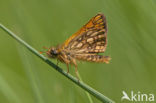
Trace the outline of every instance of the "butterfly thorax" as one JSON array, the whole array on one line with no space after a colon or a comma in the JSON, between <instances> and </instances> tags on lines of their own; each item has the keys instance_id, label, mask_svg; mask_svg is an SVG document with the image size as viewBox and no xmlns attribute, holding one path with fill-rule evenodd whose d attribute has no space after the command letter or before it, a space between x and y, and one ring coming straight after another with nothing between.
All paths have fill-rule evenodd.
<instances>
[{"instance_id":1,"label":"butterfly thorax","mask_svg":"<svg viewBox=\"0 0 156 103\"><path fill-rule=\"evenodd\" d=\"M71 53L63 49L58 46L56 47L52 47L45 53L49 56L48 57L55 59L59 59L58 60L67 64L74 64L72 62L72 58Z\"/></svg>"}]
</instances>

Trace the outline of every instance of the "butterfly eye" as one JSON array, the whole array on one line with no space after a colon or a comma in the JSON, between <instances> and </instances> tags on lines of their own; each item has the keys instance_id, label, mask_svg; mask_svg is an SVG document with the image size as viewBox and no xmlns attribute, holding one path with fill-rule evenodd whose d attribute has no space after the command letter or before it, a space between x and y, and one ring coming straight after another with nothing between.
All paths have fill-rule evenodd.
<instances>
[{"instance_id":1,"label":"butterfly eye","mask_svg":"<svg viewBox=\"0 0 156 103\"><path fill-rule=\"evenodd\" d=\"M53 48L50 52L52 55L57 56L58 54L58 52L54 49Z\"/></svg>"}]
</instances>

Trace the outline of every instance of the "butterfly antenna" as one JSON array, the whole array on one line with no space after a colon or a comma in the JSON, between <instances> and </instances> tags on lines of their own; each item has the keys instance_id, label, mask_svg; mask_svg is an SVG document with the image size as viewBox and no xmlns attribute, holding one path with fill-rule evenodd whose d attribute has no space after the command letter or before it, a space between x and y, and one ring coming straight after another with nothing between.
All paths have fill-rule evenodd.
<instances>
[{"instance_id":1,"label":"butterfly antenna","mask_svg":"<svg viewBox=\"0 0 156 103\"><path fill-rule=\"evenodd\" d=\"M40 54L46 53L48 51L40 51ZM44 46L43 45L43 49L50 49L48 48Z\"/></svg>"},{"instance_id":2,"label":"butterfly antenna","mask_svg":"<svg viewBox=\"0 0 156 103\"><path fill-rule=\"evenodd\" d=\"M50 49L48 48L44 46L43 45L43 49Z\"/></svg>"},{"instance_id":3,"label":"butterfly antenna","mask_svg":"<svg viewBox=\"0 0 156 103\"><path fill-rule=\"evenodd\" d=\"M45 53L46 52L40 51L38 52L41 54Z\"/></svg>"}]
</instances>

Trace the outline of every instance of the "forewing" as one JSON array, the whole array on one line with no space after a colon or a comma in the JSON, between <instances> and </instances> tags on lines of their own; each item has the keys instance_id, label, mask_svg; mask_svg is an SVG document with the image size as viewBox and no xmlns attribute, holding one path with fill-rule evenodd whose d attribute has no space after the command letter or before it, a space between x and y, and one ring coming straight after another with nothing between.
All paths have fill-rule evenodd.
<instances>
[{"instance_id":1,"label":"forewing","mask_svg":"<svg viewBox=\"0 0 156 103\"><path fill-rule=\"evenodd\" d=\"M94 17L85 25L77 32L74 34L68 39L66 41L62 46L62 48L68 50L72 51L76 51L76 53L97 53L104 52L107 44L107 30L106 19L104 15L102 14L98 14Z\"/></svg>"}]
</instances>

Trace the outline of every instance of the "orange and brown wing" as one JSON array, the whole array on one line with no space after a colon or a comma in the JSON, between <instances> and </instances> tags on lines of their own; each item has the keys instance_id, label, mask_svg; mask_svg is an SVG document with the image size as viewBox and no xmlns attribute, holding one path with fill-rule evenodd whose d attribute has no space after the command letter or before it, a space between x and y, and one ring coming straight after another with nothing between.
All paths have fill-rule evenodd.
<instances>
[{"instance_id":1,"label":"orange and brown wing","mask_svg":"<svg viewBox=\"0 0 156 103\"><path fill-rule=\"evenodd\" d=\"M73 51L77 51L77 53L97 53L104 52L107 44L107 28L106 19L104 15L102 14L98 14L94 17L85 25L77 32L70 37L70 38L66 40L64 44L63 43L62 48L68 50Z\"/></svg>"}]
</instances>

